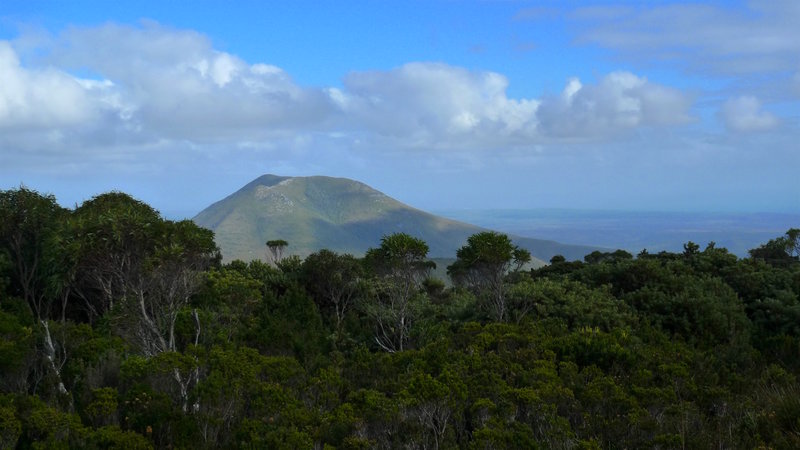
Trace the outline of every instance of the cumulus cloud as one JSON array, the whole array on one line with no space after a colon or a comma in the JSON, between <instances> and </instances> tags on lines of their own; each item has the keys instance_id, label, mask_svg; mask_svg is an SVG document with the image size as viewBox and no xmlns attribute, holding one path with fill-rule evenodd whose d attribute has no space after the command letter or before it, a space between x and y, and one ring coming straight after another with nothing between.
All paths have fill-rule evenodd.
<instances>
[{"instance_id":1,"label":"cumulus cloud","mask_svg":"<svg viewBox=\"0 0 800 450\"><path fill-rule=\"evenodd\" d=\"M570 17L574 24L581 24L576 38L578 42L596 44L611 50L634 64L644 64L649 67L659 64L701 74L717 81L717 86L724 85L730 99L716 114L728 130L738 132L772 130L780 123L779 118L768 112L761 111L758 99L749 95L757 91L760 98L789 101L800 96L800 74L797 70L800 57L800 2L793 0L751 0L734 5L722 2L708 3L656 3L625 7L593 6L574 10Z\"/></svg>"},{"instance_id":2,"label":"cumulus cloud","mask_svg":"<svg viewBox=\"0 0 800 450\"><path fill-rule=\"evenodd\" d=\"M336 92L340 107L361 125L383 135L409 139L413 144L432 145L446 141L452 144L462 144L471 139L518 139L535 135L537 126L535 114L539 102L531 99L509 99L506 94L508 80L502 75L492 72L472 71L439 63L411 63L392 70L350 73L344 80L345 92Z\"/></svg>"},{"instance_id":3,"label":"cumulus cloud","mask_svg":"<svg viewBox=\"0 0 800 450\"><path fill-rule=\"evenodd\" d=\"M660 126L684 123L688 118L689 99L678 91L651 82L628 72L611 73L596 84L583 85L578 79L571 79L559 97L513 99L507 96L508 79L494 72L472 71L439 63L411 63L390 71L354 73L345 78L345 91L332 91L340 107L364 126L383 135L405 139L419 146L473 146L531 144L556 139L581 139L612 136L639 126Z\"/></svg>"},{"instance_id":4,"label":"cumulus cloud","mask_svg":"<svg viewBox=\"0 0 800 450\"><path fill-rule=\"evenodd\" d=\"M650 82L646 78L640 77L628 72L615 72L606 76L595 85L583 85L576 77L569 81L560 96L545 98L542 102L538 112L542 133L551 137L578 138L612 135L621 131L641 126L656 126L680 124L688 120L689 99L679 91Z\"/></svg>"},{"instance_id":5,"label":"cumulus cloud","mask_svg":"<svg viewBox=\"0 0 800 450\"><path fill-rule=\"evenodd\" d=\"M283 69L266 63L247 63L238 56L215 49L207 37L190 30L174 30L151 22L137 26L110 24L89 28L72 28L34 48L16 49L7 42L0 42L0 126L7 131L0 135L0 146L74 152L78 147L131 153L137 148L162 148L169 142L241 148L278 148L278 142L292 148L313 135L328 136L331 147L345 143L378 150L408 148L470 150L529 146L546 141L603 138L642 126L668 126L686 121L689 100L680 93L627 72L612 73L593 84L571 79L561 96L538 98L510 98L507 93L509 80L499 72L471 70L442 63L414 62L389 70L350 73L344 77L342 88L304 87L296 84Z\"/></svg>"},{"instance_id":6,"label":"cumulus cloud","mask_svg":"<svg viewBox=\"0 0 800 450\"><path fill-rule=\"evenodd\" d=\"M773 114L762 110L760 101L755 96L742 96L736 98L730 99L723 104L719 111L719 115L727 128L732 131L739 132L748 132L767 131L776 128L779 124L779 120Z\"/></svg>"},{"instance_id":7,"label":"cumulus cloud","mask_svg":"<svg viewBox=\"0 0 800 450\"><path fill-rule=\"evenodd\" d=\"M96 80L77 77L54 66L28 67L22 64L18 54L9 42L0 41L0 147L10 154L17 155L4 163L12 166L32 157L51 158L63 153L70 153L75 156L95 148L104 147L109 149L121 143L117 136L127 133L130 124L119 118L128 116L128 108L120 98L115 85L110 80ZM141 141L140 137L129 135L124 143Z\"/></svg>"},{"instance_id":8,"label":"cumulus cloud","mask_svg":"<svg viewBox=\"0 0 800 450\"><path fill-rule=\"evenodd\" d=\"M0 128L33 129L47 127L75 125L89 120L92 115L91 99L89 95L94 86L87 84L82 84L80 80L59 71L50 69L28 70L22 67L15 51L8 42L0 41Z\"/></svg>"},{"instance_id":9,"label":"cumulus cloud","mask_svg":"<svg viewBox=\"0 0 800 450\"><path fill-rule=\"evenodd\" d=\"M172 30L153 23L138 27L110 24L99 27L70 29L51 41L40 41L38 47L22 49L34 56L23 59L10 42L0 40L0 129L5 129L0 141L5 146L17 148L58 148L60 143L75 148L153 144L167 140L195 142L236 142L268 139L279 135L291 136L318 128L336 109L323 89L309 89L298 86L284 70L271 65L246 63L236 56L213 49L207 38L192 31Z\"/></svg>"},{"instance_id":10,"label":"cumulus cloud","mask_svg":"<svg viewBox=\"0 0 800 450\"><path fill-rule=\"evenodd\" d=\"M196 141L220 138L234 139L239 135L242 139L255 138L280 130L289 130L316 124L330 114L332 105L320 89L305 89L295 84L287 73L278 67L264 64L248 64L236 56L215 50L206 37L193 31L169 29L154 23L146 23L141 27L110 24L93 28L76 28L66 31L53 49L50 60L65 68L77 69L86 68L114 82L119 101L126 104L134 119L144 127L166 137Z\"/></svg>"}]
</instances>

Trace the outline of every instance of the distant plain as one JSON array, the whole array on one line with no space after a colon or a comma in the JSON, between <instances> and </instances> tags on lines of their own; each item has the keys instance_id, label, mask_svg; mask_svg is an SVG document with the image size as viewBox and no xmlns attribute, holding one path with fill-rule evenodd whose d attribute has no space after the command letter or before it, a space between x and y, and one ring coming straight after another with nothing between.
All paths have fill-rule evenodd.
<instances>
[{"instance_id":1,"label":"distant plain","mask_svg":"<svg viewBox=\"0 0 800 450\"><path fill-rule=\"evenodd\" d=\"M704 248L711 240L719 247L724 247L741 258L747 256L747 251L783 234L790 228L800 227L800 214L778 213L655 212L583 210L559 209L503 209L493 210L469 209L432 211L437 215L516 235L557 241L566 244L589 245L629 251L635 255L645 248L651 253L664 250L674 252L683 250L683 244L691 240Z\"/></svg>"}]
</instances>

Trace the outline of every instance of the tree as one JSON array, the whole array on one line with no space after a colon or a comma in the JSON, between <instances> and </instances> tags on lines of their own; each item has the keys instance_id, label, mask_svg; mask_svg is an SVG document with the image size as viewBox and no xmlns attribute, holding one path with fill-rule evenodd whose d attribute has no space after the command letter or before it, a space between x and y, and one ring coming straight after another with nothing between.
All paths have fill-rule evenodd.
<instances>
[{"instance_id":1,"label":"tree","mask_svg":"<svg viewBox=\"0 0 800 450\"><path fill-rule=\"evenodd\" d=\"M396 233L382 237L380 248L371 248L366 252L365 262L376 278L375 302L367 306L367 313L374 318L376 324L375 341L383 349L390 352L401 351L406 347L414 315L412 300L419 292L421 284L435 265L432 261L427 261L428 246L424 241L404 233Z\"/></svg>"},{"instance_id":2,"label":"tree","mask_svg":"<svg viewBox=\"0 0 800 450\"><path fill-rule=\"evenodd\" d=\"M786 232L784 237L787 245L787 253L792 257L796 259L800 258L800 229L795 228L791 228Z\"/></svg>"},{"instance_id":3,"label":"tree","mask_svg":"<svg viewBox=\"0 0 800 450\"><path fill-rule=\"evenodd\" d=\"M164 220L153 208L123 193L112 192L98 196L80 206L72 216L70 250L76 254L74 270L68 278L75 295L83 300L89 322L111 312L115 330L146 356L150 357L179 350L175 327L179 313L188 306L190 297L200 288L202 272L220 260L211 231L200 228L190 221L175 222ZM180 387L185 409L189 383L198 381L195 373L193 382L176 369L173 376ZM200 321L196 309L191 313L195 323L194 344L199 343Z\"/></svg>"},{"instance_id":4,"label":"tree","mask_svg":"<svg viewBox=\"0 0 800 450\"><path fill-rule=\"evenodd\" d=\"M112 309L119 302L128 296L131 281L139 276L148 257L153 253L158 241L159 224L163 221L156 210L124 193L108 192L97 196L83 203L73 214L73 232L75 237L79 268L74 287L74 293L82 299L90 323Z\"/></svg>"},{"instance_id":5,"label":"tree","mask_svg":"<svg viewBox=\"0 0 800 450\"><path fill-rule=\"evenodd\" d=\"M188 306L191 296L198 292L202 283L202 273L219 260L219 252L213 240L213 232L199 227L189 220L179 222L163 221L152 225L156 230L156 244L133 276L126 280L125 290L128 294L115 317L122 333L147 357L151 358L166 352L175 352L179 350L176 323L179 313ZM199 376L196 370L191 378L176 368L173 372L173 378L179 386L184 410L188 408L188 393L190 385L197 382ZM189 338L195 346L200 342L201 325L197 310L193 309L191 313L195 325L194 336Z\"/></svg>"},{"instance_id":6,"label":"tree","mask_svg":"<svg viewBox=\"0 0 800 450\"><path fill-rule=\"evenodd\" d=\"M211 266L218 256L212 232L196 226L193 222L187 220L179 222L164 221L151 225L155 230L155 243L138 267L125 280L124 290L127 294L116 317L120 324L130 332L130 338L146 356L153 356L166 351L175 351L177 347L175 331L175 322L181 309L188 305L190 297L200 289L202 272Z\"/></svg>"},{"instance_id":7,"label":"tree","mask_svg":"<svg viewBox=\"0 0 800 450\"><path fill-rule=\"evenodd\" d=\"M0 448L7 449L15 448L18 440L22 432L22 424L15 416L15 412L13 408L8 406L0 406Z\"/></svg>"},{"instance_id":8,"label":"tree","mask_svg":"<svg viewBox=\"0 0 800 450\"><path fill-rule=\"evenodd\" d=\"M205 280L203 288L193 299L193 305L202 310L206 316L203 321L206 325L205 340L228 342L232 342L241 332L242 325L253 318L254 312L262 300L261 283L246 273L243 273L228 266L218 270L210 270L205 273Z\"/></svg>"},{"instance_id":9,"label":"tree","mask_svg":"<svg viewBox=\"0 0 800 450\"><path fill-rule=\"evenodd\" d=\"M481 232L468 237L467 245L460 248L457 252L457 260L446 269L456 285L464 285L473 289L479 294L483 294L488 301L491 312L495 319L499 321L505 321L507 317L507 308L505 294L505 277L511 268L513 262L514 270L518 270L531 259L530 253L526 250L513 245L510 239L507 235L494 232Z\"/></svg>"},{"instance_id":10,"label":"tree","mask_svg":"<svg viewBox=\"0 0 800 450\"><path fill-rule=\"evenodd\" d=\"M588 264L597 264L605 262L615 263L632 259L632 255L624 250L617 250L613 252L606 252L594 251L591 253L584 256L584 261Z\"/></svg>"},{"instance_id":11,"label":"tree","mask_svg":"<svg viewBox=\"0 0 800 450\"><path fill-rule=\"evenodd\" d=\"M532 259L530 252L526 249L515 246L513 253L513 267L512 271L517 272L521 270L524 265L530 263Z\"/></svg>"},{"instance_id":12,"label":"tree","mask_svg":"<svg viewBox=\"0 0 800 450\"><path fill-rule=\"evenodd\" d=\"M58 389L61 394L68 394L61 377L61 370L66 361L64 346L53 341L48 321L51 317L54 299L60 298L66 301L67 295L61 295L65 288L63 273L60 263L65 254L62 237L64 220L68 212L59 206L53 195L43 195L23 187L15 190L0 191L0 252L6 253L12 262L13 272L13 284L32 312L38 326L41 326L44 348L44 356L51 371L56 376Z\"/></svg>"},{"instance_id":13,"label":"tree","mask_svg":"<svg viewBox=\"0 0 800 450\"><path fill-rule=\"evenodd\" d=\"M700 246L692 241L689 241L683 245L684 251L684 255L686 258L690 258L699 254L699 250Z\"/></svg>"},{"instance_id":14,"label":"tree","mask_svg":"<svg viewBox=\"0 0 800 450\"><path fill-rule=\"evenodd\" d=\"M58 276L58 267L54 263L58 249L54 244L58 239L61 228L62 219L66 216L66 211L57 204L54 195L42 195L37 192L22 187L16 190L0 191L0 250L9 255L13 269L13 285L31 309L38 322L48 317L52 303L54 283Z\"/></svg>"},{"instance_id":15,"label":"tree","mask_svg":"<svg viewBox=\"0 0 800 450\"><path fill-rule=\"evenodd\" d=\"M288 242L282 239L272 240L265 242L268 250L268 260L276 265L282 261L285 248L289 245Z\"/></svg>"},{"instance_id":16,"label":"tree","mask_svg":"<svg viewBox=\"0 0 800 450\"><path fill-rule=\"evenodd\" d=\"M326 307L332 307L335 317L335 321L337 335L341 334L341 328L345 315L350 308L359 291L359 282L363 275L362 267L357 259L350 254L340 255L327 249L323 249L308 256L303 263L303 276L305 285L317 301L321 308Z\"/></svg>"},{"instance_id":17,"label":"tree","mask_svg":"<svg viewBox=\"0 0 800 450\"><path fill-rule=\"evenodd\" d=\"M786 267L798 261L800 257L800 229L795 228L791 228L782 236L771 240L757 248L748 251L752 259L758 259L776 267Z\"/></svg>"},{"instance_id":18,"label":"tree","mask_svg":"<svg viewBox=\"0 0 800 450\"><path fill-rule=\"evenodd\" d=\"M445 436L453 421L453 417L459 410L467 395L467 388L462 380L463 374L459 374L456 367L447 367L436 379L428 373L418 372L412 375L407 385L400 395L404 405L404 414L411 417L423 427L433 438L430 447L423 444L423 448L438 449L445 446ZM426 436L425 441L429 441Z\"/></svg>"}]
</instances>

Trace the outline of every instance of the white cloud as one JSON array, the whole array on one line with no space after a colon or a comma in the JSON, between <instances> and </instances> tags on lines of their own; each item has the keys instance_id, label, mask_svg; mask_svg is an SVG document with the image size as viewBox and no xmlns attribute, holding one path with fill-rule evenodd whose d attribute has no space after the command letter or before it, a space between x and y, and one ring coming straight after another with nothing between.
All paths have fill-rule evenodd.
<instances>
[{"instance_id":1,"label":"white cloud","mask_svg":"<svg viewBox=\"0 0 800 450\"><path fill-rule=\"evenodd\" d=\"M579 42L596 44L611 50L631 63L649 68L660 66L699 74L702 78L685 78L710 96L697 103L702 115L719 106L714 98L722 93L730 99L716 113L729 131L739 132L772 130L782 121L774 114L760 110L760 102L752 94L774 103L793 103L800 95L800 72L797 72L800 54L800 4L797 0L753 0L739 3L710 2L662 3L643 4L628 8L606 7L579 8L570 16L580 28L577 34Z\"/></svg>"},{"instance_id":2,"label":"white cloud","mask_svg":"<svg viewBox=\"0 0 800 450\"><path fill-rule=\"evenodd\" d=\"M637 59L675 61L693 68L724 74L742 74L772 72L796 68L800 51L800 9L796 0L761 0L749 2L745 7L691 3L645 6L637 8L593 7L589 10L578 9L572 17L584 24L579 35L582 41L596 43L631 55Z\"/></svg>"},{"instance_id":3,"label":"white cloud","mask_svg":"<svg viewBox=\"0 0 800 450\"><path fill-rule=\"evenodd\" d=\"M440 63L410 63L392 70L350 73L344 80L345 92L337 91L333 93L346 114L364 127L385 136L407 139L413 144L424 146L485 144L484 139L505 141L529 138L535 135L537 127L535 113L539 102L531 99L511 99L506 96L508 81L503 75L492 72L472 71Z\"/></svg>"},{"instance_id":4,"label":"white cloud","mask_svg":"<svg viewBox=\"0 0 800 450\"><path fill-rule=\"evenodd\" d=\"M125 110L133 113L131 119L145 129L165 138L199 142L223 139L253 140L296 129L316 126L333 112L333 106L323 91L316 89L305 89L295 84L287 73L279 68L263 64L250 65L233 55L215 50L206 37L193 31L169 29L154 23L146 23L140 27L110 24L92 28L72 28L59 37L46 60L67 69L86 69L113 81L115 100L125 104Z\"/></svg>"},{"instance_id":5,"label":"white cloud","mask_svg":"<svg viewBox=\"0 0 800 450\"><path fill-rule=\"evenodd\" d=\"M743 96L730 99L723 104L719 112L719 115L728 129L737 132L746 132L767 131L776 128L779 124L779 120L773 114L762 110L760 101L755 96Z\"/></svg>"},{"instance_id":6,"label":"white cloud","mask_svg":"<svg viewBox=\"0 0 800 450\"><path fill-rule=\"evenodd\" d=\"M542 133L546 136L569 138L581 138L613 135L622 131L642 126L656 126L680 124L688 121L689 99L679 91L650 82L646 79L627 72L615 72L606 76L595 85L584 85L576 78L569 80L560 96L545 98L542 102L538 112Z\"/></svg>"},{"instance_id":7,"label":"white cloud","mask_svg":"<svg viewBox=\"0 0 800 450\"><path fill-rule=\"evenodd\" d=\"M612 73L593 85L584 85L577 79L570 80L560 97L539 99L535 98L512 99L507 96L508 79L498 73L473 71L438 63L411 63L390 71L352 73L345 80L345 91L332 90L331 95L346 113L357 120L358 124L383 136L399 139L418 147L502 147L564 139L588 139L612 136L640 126L659 126L685 123L688 118L689 99L678 91L659 85L627 72Z\"/></svg>"},{"instance_id":8,"label":"white cloud","mask_svg":"<svg viewBox=\"0 0 800 450\"><path fill-rule=\"evenodd\" d=\"M604 138L643 126L672 125L686 120L689 101L680 93L627 72L612 73L593 85L571 79L560 98L510 98L506 92L510 81L498 72L470 70L441 63L413 62L391 70L350 73L343 80L343 88L308 88L297 85L283 69L263 62L251 64L234 55L216 50L205 36L192 31L176 30L149 23L136 27L112 24L89 28L73 28L36 47L15 50L9 43L0 42L0 127L7 129L0 137L0 144L8 148L47 149L41 156L61 151L65 157L92 151L110 156L117 152L133 159L136 149L168 148L170 141L204 149L225 144L246 151L250 148L300 148L299 141L333 147L350 144L354 148L389 152L405 148L440 149L473 151L529 147L542 142ZM46 132L30 133L32 126Z\"/></svg>"},{"instance_id":9,"label":"white cloud","mask_svg":"<svg viewBox=\"0 0 800 450\"><path fill-rule=\"evenodd\" d=\"M0 128L26 129L76 125L89 119L92 114L92 108L89 93L94 87L62 72L50 69L30 70L23 68L15 51L8 42L0 41Z\"/></svg>"}]
</instances>

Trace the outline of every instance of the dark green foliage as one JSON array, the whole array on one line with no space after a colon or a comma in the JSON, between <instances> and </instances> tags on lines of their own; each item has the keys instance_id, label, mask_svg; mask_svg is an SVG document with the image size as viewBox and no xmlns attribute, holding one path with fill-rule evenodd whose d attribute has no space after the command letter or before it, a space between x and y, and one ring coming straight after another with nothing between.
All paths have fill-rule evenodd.
<instances>
[{"instance_id":1,"label":"dark green foliage","mask_svg":"<svg viewBox=\"0 0 800 450\"><path fill-rule=\"evenodd\" d=\"M487 308L494 319L501 322L507 320L508 308L506 297L506 276L512 268L515 272L532 259L529 252L514 245L508 235L492 232L481 232L469 237L466 245L457 250L457 261L448 267L448 274L455 284L469 287L486 302Z\"/></svg>"},{"instance_id":2,"label":"dark green foliage","mask_svg":"<svg viewBox=\"0 0 800 450\"><path fill-rule=\"evenodd\" d=\"M800 264L797 260L799 230L793 229L740 259L711 243L704 249L689 241L681 253L592 252L579 262L554 257L550 265L527 273L519 270L527 256L502 235L481 232L468 240L450 271L458 279L455 287L431 278L427 243L404 233L387 236L363 260L325 250L303 259L289 256L274 264L235 261L220 267L212 234L189 222L166 222L152 208L121 193L102 194L72 211L59 208L53 198L24 189L0 192L0 419L0 448L209 448L545 448L800 448ZM490 308L492 299L502 299L503 312Z\"/></svg>"},{"instance_id":3,"label":"dark green foliage","mask_svg":"<svg viewBox=\"0 0 800 450\"><path fill-rule=\"evenodd\" d=\"M605 252L595 251L585 256L584 260L587 264L614 263L632 259L632 255L624 250L617 250L613 252ZM564 261L556 261L560 263Z\"/></svg>"},{"instance_id":4,"label":"dark green foliage","mask_svg":"<svg viewBox=\"0 0 800 450\"><path fill-rule=\"evenodd\" d=\"M16 411L12 406L3 404L0 408L0 448L6 449L9 448L15 448L22 433L22 423L16 416Z\"/></svg>"},{"instance_id":5,"label":"dark green foliage","mask_svg":"<svg viewBox=\"0 0 800 450\"><path fill-rule=\"evenodd\" d=\"M69 248L64 241L63 230L66 211L57 204L54 196L40 194L23 187L16 190L0 191L0 250L10 284L7 293L23 299L28 305L37 321L48 318L52 311L53 305L63 285L64 277L60 272L60 264Z\"/></svg>"},{"instance_id":6,"label":"dark green foliage","mask_svg":"<svg viewBox=\"0 0 800 450\"><path fill-rule=\"evenodd\" d=\"M366 269L372 278L370 286L365 289L364 299L361 303L361 309L372 319L374 331L374 341L382 349L389 352L402 351L409 348L409 341L415 321L420 317L420 313L426 299L420 289L423 283L428 277L431 269L435 268L435 263L427 259L428 247L425 242L405 233L396 233L382 237L380 247L368 249L364 258Z\"/></svg>"},{"instance_id":7,"label":"dark green foliage","mask_svg":"<svg viewBox=\"0 0 800 450\"><path fill-rule=\"evenodd\" d=\"M23 322L15 315L0 309L0 392L17 392L25 390L28 372L34 357L34 335L30 323ZM9 306L9 298L2 306Z\"/></svg>"},{"instance_id":8,"label":"dark green foliage","mask_svg":"<svg viewBox=\"0 0 800 450\"><path fill-rule=\"evenodd\" d=\"M767 243L755 249L749 251L751 258L763 261L771 265L778 267L786 267L791 265L797 263L800 256L800 229L792 228L786 232L784 236L771 240Z\"/></svg>"},{"instance_id":9,"label":"dark green foliage","mask_svg":"<svg viewBox=\"0 0 800 450\"><path fill-rule=\"evenodd\" d=\"M146 204L122 193L112 192L97 196L85 202L73 212L72 229L76 244L75 252L78 258L78 269L76 273L74 287L85 314L90 322L102 316L125 296L132 278L136 277L145 262L154 251L157 244L157 229L161 219L156 211Z\"/></svg>"},{"instance_id":10,"label":"dark green foliage","mask_svg":"<svg viewBox=\"0 0 800 450\"><path fill-rule=\"evenodd\" d=\"M306 287L326 319L335 325L337 340L341 338L342 326L346 316L353 308L360 294L364 272L362 263L350 254L340 255L328 250L322 250L308 256L303 262L302 273L302 283Z\"/></svg>"},{"instance_id":11,"label":"dark green foliage","mask_svg":"<svg viewBox=\"0 0 800 450\"><path fill-rule=\"evenodd\" d=\"M305 363L311 364L326 347L326 338L318 308L302 288L295 286L290 288L283 294L279 296L272 294L265 295L259 305L255 308L252 319L247 322L243 328L241 338L243 344L256 349L266 354L279 355L290 355Z\"/></svg>"},{"instance_id":12,"label":"dark green foliage","mask_svg":"<svg viewBox=\"0 0 800 450\"><path fill-rule=\"evenodd\" d=\"M636 322L636 317L627 304L612 296L607 286L592 289L581 283L567 280L555 281L546 278L521 280L510 288L509 295L511 315L519 321L525 318L539 320L553 318L561 320L571 329L599 327L605 331L619 327L633 327Z\"/></svg>"},{"instance_id":13,"label":"dark green foliage","mask_svg":"<svg viewBox=\"0 0 800 450\"><path fill-rule=\"evenodd\" d=\"M277 264L281 262L283 258L283 253L285 249L289 244L286 240L280 239L275 240L270 240L266 242L266 244L268 251L269 259L273 264Z\"/></svg>"}]
</instances>

